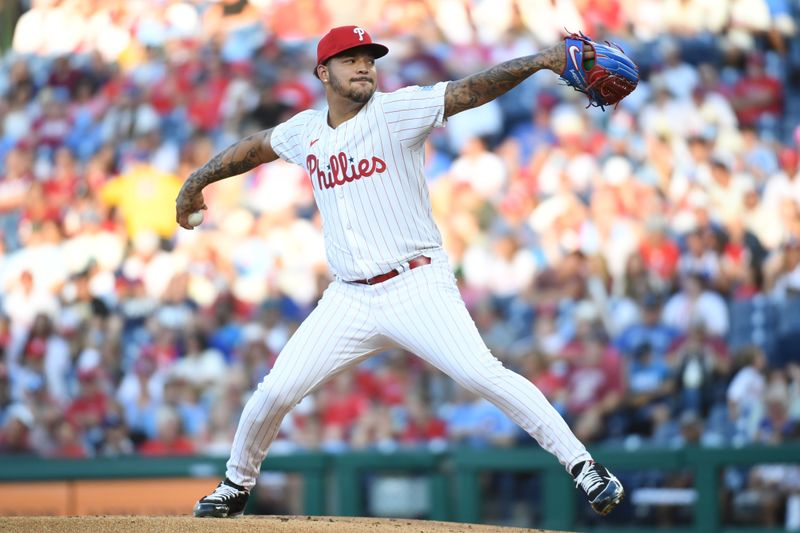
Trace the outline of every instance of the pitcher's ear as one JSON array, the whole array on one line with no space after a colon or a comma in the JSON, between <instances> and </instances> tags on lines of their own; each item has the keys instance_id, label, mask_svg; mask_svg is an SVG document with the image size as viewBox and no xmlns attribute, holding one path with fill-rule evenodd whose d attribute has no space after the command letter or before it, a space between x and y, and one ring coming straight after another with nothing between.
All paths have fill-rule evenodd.
<instances>
[{"instance_id":1,"label":"pitcher's ear","mask_svg":"<svg viewBox=\"0 0 800 533\"><path fill-rule=\"evenodd\" d=\"M319 78L323 83L327 83L329 78L329 75L328 70L326 65L318 65L317 68L317 74Z\"/></svg>"}]
</instances>

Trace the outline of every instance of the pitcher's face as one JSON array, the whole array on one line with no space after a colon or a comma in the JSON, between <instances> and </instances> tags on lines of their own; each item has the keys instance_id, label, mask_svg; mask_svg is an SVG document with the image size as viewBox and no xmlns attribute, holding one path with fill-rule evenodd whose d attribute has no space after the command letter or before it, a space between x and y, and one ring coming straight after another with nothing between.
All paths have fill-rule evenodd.
<instances>
[{"instance_id":1,"label":"pitcher's face","mask_svg":"<svg viewBox=\"0 0 800 533\"><path fill-rule=\"evenodd\" d=\"M356 50L348 51L332 58L328 61L326 72L321 73L321 79L329 84L334 92L338 95L357 103L367 103L376 90L377 76L374 57L370 52Z\"/></svg>"}]
</instances>

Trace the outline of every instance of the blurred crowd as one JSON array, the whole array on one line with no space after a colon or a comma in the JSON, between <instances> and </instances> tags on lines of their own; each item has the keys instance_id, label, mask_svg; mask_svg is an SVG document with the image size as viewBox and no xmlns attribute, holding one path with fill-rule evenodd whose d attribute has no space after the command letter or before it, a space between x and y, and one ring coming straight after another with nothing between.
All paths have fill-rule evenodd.
<instances>
[{"instance_id":1,"label":"blurred crowd","mask_svg":"<svg viewBox=\"0 0 800 533\"><path fill-rule=\"evenodd\" d=\"M279 161L207 188L207 221L194 232L177 229L173 200L186 176L231 142L325 101L313 72L316 41L331 25L362 24L392 51L377 63L382 91L456 78L557 43L565 28L619 43L639 65L643 82L615 109L587 109L584 96L561 86L553 74L539 73L494 102L450 118L448 127L433 133L425 149L433 209L466 303L495 356L539 386L586 443L666 446L771 444L800 439L800 183L800 94L799 2L792 0L386 0L369 2L250 0L32 0L16 25L12 46L0 64L0 453L68 457L189 454L227 455L242 405L329 281L319 218L304 170ZM273 451L521 445L531 441L494 406L467 393L410 353L384 352L314 392L288 416ZM776 516L787 494L797 493L797 472L788 467L727 480L746 510L748 487L757 489L756 503Z\"/></svg>"}]
</instances>

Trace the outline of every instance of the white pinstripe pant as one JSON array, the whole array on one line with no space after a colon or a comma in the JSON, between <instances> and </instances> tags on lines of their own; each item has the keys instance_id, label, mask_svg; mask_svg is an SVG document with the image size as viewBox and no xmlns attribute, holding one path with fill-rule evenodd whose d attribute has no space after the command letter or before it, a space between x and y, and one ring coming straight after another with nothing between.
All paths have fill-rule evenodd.
<instances>
[{"instance_id":1,"label":"white pinstripe pant","mask_svg":"<svg viewBox=\"0 0 800 533\"><path fill-rule=\"evenodd\" d=\"M462 386L493 402L568 469L591 456L554 408L530 381L506 368L492 355L483 341L460 296L445 253L433 253L433 263L406 272L385 282L372 286L335 281L327 288L317 307L300 326L283 349L271 371L258 386L244 408L234 440L226 474L229 479L248 488L253 487L261 465L285 415L306 395L336 373L361 361L373 353L398 345L419 356L450 376Z\"/></svg>"}]
</instances>

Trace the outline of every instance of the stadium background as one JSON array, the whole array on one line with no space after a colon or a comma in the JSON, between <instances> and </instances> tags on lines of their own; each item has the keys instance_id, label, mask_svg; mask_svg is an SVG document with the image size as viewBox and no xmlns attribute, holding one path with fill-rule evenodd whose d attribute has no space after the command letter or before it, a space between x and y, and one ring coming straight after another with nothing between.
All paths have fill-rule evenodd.
<instances>
[{"instance_id":1,"label":"stadium background","mask_svg":"<svg viewBox=\"0 0 800 533\"><path fill-rule=\"evenodd\" d=\"M11 0L0 5L0 349L0 461L6 498L25 477L43 479L50 464L67 479L113 461L158 473L166 463L124 463L134 457L226 457L242 404L329 280L318 219L303 169L277 162L207 188L208 218L197 232L176 229L173 199L186 175L232 141L324 100L312 71L315 42L331 25L362 24L392 52L378 63L382 91L454 78L558 42L564 28L619 43L641 67L642 84L614 110L585 109L586 99L541 72L495 102L454 117L428 143L427 172L435 212L465 299L487 343L501 360L536 383L586 442L596 449L654 460L621 473L632 498L603 524L690 527L697 476L689 469L661 468L687 450L711 449L723 459L730 450L793 450L800 437L800 127L800 2L793 0L575 0L190 1ZM534 450L536 445L492 405L471 396L409 353L388 352L343 375L304 401L285 421L274 455L315 454L347 458L375 452L390 464L400 451L436 455L475 450L489 458ZM726 466L715 471L719 524L800 529L800 467L797 461L766 466ZM480 522L540 526L547 496L540 474L489 469L476 480L483 504ZM434 511L418 497L425 470L406 476L362 475L354 485L369 503L362 513L431 517ZM272 472L263 474L252 513L303 513L303 476ZM566 527L597 525L578 503Z\"/></svg>"}]
</instances>

